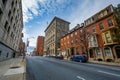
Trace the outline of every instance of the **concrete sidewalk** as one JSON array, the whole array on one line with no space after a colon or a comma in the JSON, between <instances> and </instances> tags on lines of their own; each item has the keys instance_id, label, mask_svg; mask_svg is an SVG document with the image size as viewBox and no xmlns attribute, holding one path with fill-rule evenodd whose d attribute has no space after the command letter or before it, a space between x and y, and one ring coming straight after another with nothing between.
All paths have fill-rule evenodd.
<instances>
[{"instance_id":1,"label":"concrete sidewalk","mask_svg":"<svg viewBox=\"0 0 120 80\"><path fill-rule=\"evenodd\" d=\"M97 61L89 61L89 63L102 64L102 65L115 66L119 66L120 68L120 63L110 62Z\"/></svg>"},{"instance_id":2,"label":"concrete sidewalk","mask_svg":"<svg viewBox=\"0 0 120 80\"><path fill-rule=\"evenodd\" d=\"M0 80L26 80L25 78L26 74L25 76L26 71L25 68L26 64L25 66L25 61L26 60L22 61L22 57L17 57L19 58L14 58L4 61L0 62Z\"/></svg>"}]
</instances>

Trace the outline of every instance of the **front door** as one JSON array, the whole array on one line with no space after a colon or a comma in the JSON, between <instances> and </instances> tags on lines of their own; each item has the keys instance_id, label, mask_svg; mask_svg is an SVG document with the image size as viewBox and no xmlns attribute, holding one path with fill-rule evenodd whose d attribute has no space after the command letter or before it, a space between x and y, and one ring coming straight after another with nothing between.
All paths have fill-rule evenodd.
<instances>
[{"instance_id":1,"label":"front door","mask_svg":"<svg viewBox=\"0 0 120 80\"><path fill-rule=\"evenodd\" d=\"M90 58L94 58L94 56L93 49L91 49L89 50L90 56Z\"/></svg>"},{"instance_id":2,"label":"front door","mask_svg":"<svg viewBox=\"0 0 120 80\"><path fill-rule=\"evenodd\" d=\"M116 46L118 47L115 47L115 51L116 51L117 58L120 58L120 46Z\"/></svg>"}]
</instances>

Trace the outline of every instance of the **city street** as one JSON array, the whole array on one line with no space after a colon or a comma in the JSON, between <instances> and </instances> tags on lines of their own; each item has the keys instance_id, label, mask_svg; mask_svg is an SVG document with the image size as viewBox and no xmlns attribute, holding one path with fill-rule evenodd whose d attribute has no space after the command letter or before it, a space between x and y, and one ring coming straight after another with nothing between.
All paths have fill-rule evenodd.
<instances>
[{"instance_id":1,"label":"city street","mask_svg":"<svg viewBox=\"0 0 120 80\"><path fill-rule=\"evenodd\" d=\"M108 66L97 64L87 63L83 63L70 61L62 60L46 57L42 57L38 56L39 57L33 56L35 57L28 56L26 59L26 76L27 80L120 80L120 68L118 67Z\"/></svg>"}]
</instances>

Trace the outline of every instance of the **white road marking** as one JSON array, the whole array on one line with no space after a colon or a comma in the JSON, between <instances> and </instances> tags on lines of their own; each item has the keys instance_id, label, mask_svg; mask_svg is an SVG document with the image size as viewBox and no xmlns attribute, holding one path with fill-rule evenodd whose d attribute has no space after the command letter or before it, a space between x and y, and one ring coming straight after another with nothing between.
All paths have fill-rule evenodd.
<instances>
[{"instance_id":1,"label":"white road marking","mask_svg":"<svg viewBox=\"0 0 120 80\"><path fill-rule=\"evenodd\" d=\"M20 68L13 69L9 69L4 75L5 77L7 75L11 75L23 73L25 72L24 69L24 67L20 67Z\"/></svg>"},{"instance_id":2,"label":"white road marking","mask_svg":"<svg viewBox=\"0 0 120 80\"><path fill-rule=\"evenodd\" d=\"M43 63L43 61L39 60L39 62Z\"/></svg>"},{"instance_id":3,"label":"white road marking","mask_svg":"<svg viewBox=\"0 0 120 80\"><path fill-rule=\"evenodd\" d=\"M107 74L115 76L120 77L120 75L112 73L99 70L98 72Z\"/></svg>"},{"instance_id":4,"label":"white road marking","mask_svg":"<svg viewBox=\"0 0 120 80\"><path fill-rule=\"evenodd\" d=\"M76 77L81 80L86 80L82 77L78 76Z\"/></svg>"}]
</instances>

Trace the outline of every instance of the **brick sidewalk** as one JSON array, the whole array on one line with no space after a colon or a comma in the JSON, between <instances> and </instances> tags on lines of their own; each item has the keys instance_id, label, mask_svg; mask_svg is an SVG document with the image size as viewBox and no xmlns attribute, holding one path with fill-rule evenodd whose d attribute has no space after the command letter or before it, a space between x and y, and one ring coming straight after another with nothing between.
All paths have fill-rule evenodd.
<instances>
[{"instance_id":1,"label":"brick sidewalk","mask_svg":"<svg viewBox=\"0 0 120 80\"><path fill-rule=\"evenodd\" d=\"M0 80L25 80L25 71L26 73L25 66L25 61L22 62L22 57L17 57L19 58L15 58L0 62Z\"/></svg>"}]
</instances>

